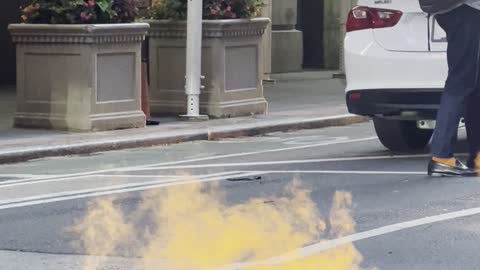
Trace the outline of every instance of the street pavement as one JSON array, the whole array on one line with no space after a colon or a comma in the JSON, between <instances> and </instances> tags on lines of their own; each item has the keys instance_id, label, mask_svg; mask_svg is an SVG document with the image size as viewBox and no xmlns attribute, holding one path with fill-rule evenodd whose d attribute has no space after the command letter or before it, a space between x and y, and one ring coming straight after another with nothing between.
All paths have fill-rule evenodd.
<instances>
[{"instance_id":1,"label":"street pavement","mask_svg":"<svg viewBox=\"0 0 480 270\"><path fill-rule=\"evenodd\" d=\"M70 229L87 215L89 203L99 198L113 198L115 206L127 212L133 212L151 192L176 187L187 187L199 182L206 186L212 185L222 193L228 205L233 206L254 198L271 198L272 202L283 194L287 186L296 178L310 191L312 200L323 216L328 216L335 194L340 191L352 195L351 213L356 229L347 235L326 235L322 242L313 242L299 248L300 253L319 254L351 242L363 257L362 269L402 270L409 269L480 269L480 258L477 254L480 247L480 178L433 178L425 175L429 150L409 153L391 153L382 146L375 136L371 122L347 126L282 133L273 133L258 137L246 137L213 141L200 141L167 146L107 152L79 156L46 158L22 163L0 166L0 258L2 270L82 269L84 259L94 255L78 246L78 238ZM109 263L98 269L131 269L141 255L135 245L111 252ZM465 158L465 134L461 129L458 153L461 158ZM138 220L137 227L149 227L150 219Z\"/></svg>"}]
</instances>

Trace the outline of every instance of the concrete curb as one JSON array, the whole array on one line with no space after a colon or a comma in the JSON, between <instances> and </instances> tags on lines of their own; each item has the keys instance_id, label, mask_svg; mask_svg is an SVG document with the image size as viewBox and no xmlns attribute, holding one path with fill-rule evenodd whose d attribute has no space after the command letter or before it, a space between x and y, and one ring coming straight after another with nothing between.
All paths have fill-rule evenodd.
<instances>
[{"instance_id":1,"label":"concrete curb","mask_svg":"<svg viewBox=\"0 0 480 270\"><path fill-rule=\"evenodd\" d=\"M298 118L296 119L274 120L248 124L232 125L224 127L219 127L207 128L199 130L184 130L167 134L158 132L146 135L130 136L123 136L123 138L104 139L99 141L95 140L79 143L72 143L60 145L50 145L18 149L13 149L5 151L0 151L0 164L21 162L39 158L60 156L83 155L99 152L164 145L203 140L213 140L246 136L255 136L273 132L283 132L304 129L312 129L336 126L341 126L364 122L368 121L368 118L354 115L341 115L333 117L324 117L305 119Z\"/></svg>"},{"instance_id":2,"label":"concrete curb","mask_svg":"<svg viewBox=\"0 0 480 270\"><path fill-rule=\"evenodd\" d=\"M366 117L351 115L340 115L342 116L328 117L323 117L307 119L301 119L270 121L272 122L257 124L249 124L226 128L212 129L209 133L208 140L213 140L225 138L230 138L246 136L255 136L275 132L284 132L305 129L313 129L337 126L343 126L358 123L366 122L370 119Z\"/></svg>"},{"instance_id":3,"label":"concrete curb","mask_svg":"<svg viewBox=\"0 0 480 270\"><path fill-rule=\"evenodd\" d=\"M135 137L99 141L94 141L86 143L76 143L54 146L49 146L23 149L19 151L0 152L0 164L21 162L40 158L61 156L84 155L100 152L155 146L202 140L208 140L208 132L189 132L185 131L181 134L163 136L165 135Z\"/></svg>"}]
</instances>

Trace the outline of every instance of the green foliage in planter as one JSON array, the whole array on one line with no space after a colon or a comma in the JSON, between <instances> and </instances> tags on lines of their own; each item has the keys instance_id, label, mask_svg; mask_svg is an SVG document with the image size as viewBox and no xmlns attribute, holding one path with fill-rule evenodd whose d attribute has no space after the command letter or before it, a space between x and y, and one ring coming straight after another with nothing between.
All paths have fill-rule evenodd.
<instances>
[{"instance_id":1,"label":"green foliage in planter","mask_svg":"<svg viewBox=\"0 0 480 270\"><path fill-rule=\"evenodd\" d=\"M137 4L137 0L32 0L31 4L21 10L23 14L21 17L23 23L66 24L80 24L103 23L128 23L134 21L138 13Z\"/></svg>"},{"instance_id":2,"label":"green foliage in planter","mask_svg":"<svg viewBox=\"0 0 480 270\"><path fill-rule=\"evenodd\" d=\"M250 18L259 17L261 14L261 10L264 5L263 0L203 0L203 18L211 20L220 19L231 19ZM154 2L152 10L152 19L162 19L185 20L187 16L187 0L158 0Z\"/></svg>"},{"instance_id":3,"label":"green foliage in planter","mask_svg":"<svg viewBox=\"0 0 480 270\"><path fill-rule=\"evenodd\" d=\"M158 1L155 1L153 4L151 17L154 19L165 19L182 20L186 19L187 15L187 7L188 5L187 0L162 0Z\"/></svg>"}]
</instances>

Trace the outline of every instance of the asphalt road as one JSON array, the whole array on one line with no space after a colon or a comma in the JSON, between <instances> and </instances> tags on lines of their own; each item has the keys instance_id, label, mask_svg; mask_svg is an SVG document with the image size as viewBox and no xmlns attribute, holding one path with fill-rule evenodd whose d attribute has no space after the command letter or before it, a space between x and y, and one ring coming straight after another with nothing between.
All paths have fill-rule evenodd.
<instances>
[{"instance_id":1,"label":"asphalt road","mask_svg":"<svg viewBox=\"0 0 480 270\"><path fill-rule=\"evenodd\" d=\"M99 198L113 198L115 207L127 213L133 213L141 203L163 190L179 186L187 187L197 182L219 191L229 208L255 198L270 198L263 203L275 203L275 198L285 196L285 188L297 178L310 193L311 198L323 216L328 216L336 192L340 191L352 196L350 212L355 223L354 231L344 234L325 234L319 246L315 241L298 249L319 255L346 243L352 243L363 257L361 267L365 269L480 269L480 196L480 178L429 178L425 173L429 150L415 153L392 153L383 148L376 138L370 123L351 126L273 134L261 137L245 138L208 142L196 142L169 146L102 153L93 155L44 159L18 164L0 166L0 261L2 270L83 269L84 260L93 254L78 244L78 236L70 230L87 215L89 203ZM141 255L138 244L115 249L109 254L110 261L98 269L131 269ZM134 221L137 228L149 228L151 222L147 217ZM457 150L464 159L465 142L462 138ZM326 229L334 228L329 222Z\"/></svg>"}]
</instances>

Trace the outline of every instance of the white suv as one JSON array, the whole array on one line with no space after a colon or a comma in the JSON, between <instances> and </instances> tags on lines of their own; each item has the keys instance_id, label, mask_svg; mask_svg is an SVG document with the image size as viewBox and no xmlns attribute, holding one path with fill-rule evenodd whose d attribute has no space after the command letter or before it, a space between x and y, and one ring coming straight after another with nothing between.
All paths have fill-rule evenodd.
<instances>
[{"instance_id":1,"label":"white suv","mask_svg":"<svg viewBox=\"0 0 480 270\"><path fill-rule=\"evenodd\" d=\"M381 142L389 149L402 151L422 148L427 145L432 134L433 123L440 101L441 94L448 71L446 56L447 45L445 33L432 16L421 11L418 0L358 0L358 5L350 12L347 23L347 32L344 45L345 63L347 83L346 90L346 99L349 111L354 114L373 117L375 129Z\"/></svg>"}]
</instances>

